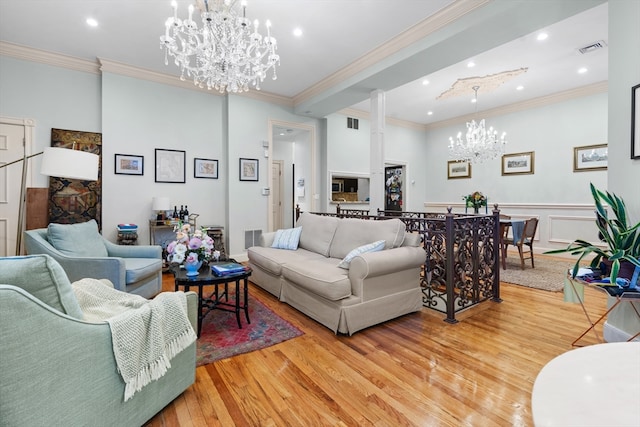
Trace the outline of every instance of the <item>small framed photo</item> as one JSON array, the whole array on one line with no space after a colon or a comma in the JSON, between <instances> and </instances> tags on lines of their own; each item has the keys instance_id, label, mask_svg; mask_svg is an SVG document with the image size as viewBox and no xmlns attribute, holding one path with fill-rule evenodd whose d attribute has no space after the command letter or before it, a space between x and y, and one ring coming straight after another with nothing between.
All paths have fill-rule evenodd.
<instances>
[{"instance_id":1,"label":"small framed photo","mask_svg":"<svg viewBox=\"0 0 640 427\"><path fill-rule=\"evenodd\" d=\"M194 178L203 178L218 179L218 160L209 159L195 158L194 161Z\"/></svg>"},{"instance_id":2,"label":"small framed photo","mask_svg":"<svg viewBox=\"0 0 640 427\"><path fill-rule=\"evenodd\" d=\"M502 175L534 174L534 156L535 152L531 151L532 152L527 152L508 154L502 155Z\"/></svg>"},{"instance_id":3,"label":"small framed photo","mask_svg":"<svg viewBox=\"0 0 640 427\"><path fill-rule=\"evenodd\" d=\"M453 161L448 161L447 165L448 167L448 179L471 178L471 164L468 162L460 162L455 160Z\"/></svg>"},{"instance_id":4,"label":"small framed photo","mask_svg":"<svg viewBox=\"0 0 640 427\"><path fill-rule=\"evenodd\" d=\"M574 155L573 168L574 172L598 170L606 170L608 165L608 149L607 144L595 145L578 147L574 147Z\"/></svg>"},{"instance_id":5,"label":"small framed photo","mask_svg":"<svg viewBox=\"0 0 640 427\"><path fill-rule=\"evenodd\" d=\"M259 181L259 160L257 159L239 158L239 177L240 181Z\"/></svg>"},{"instance_id":6,"label":"small framed photo","mask_svg":"<svg viewBox=\"0 0 640 427\"><path fill-rule=\"evenodd\" d=\"M632 88L632 109L631 128L632 126L631 135L631 159L640 159L640 83Z\"/></svg>"},{"instance_id":7,"label":"small framed photo","mask_svg":"<svg viewBox=\"0 0 640 427\"><path fill-rule=\"evenodd\" d=\"M181 150L159 149L155 149L155 182L162 183L186 183L185 166L185 162L186 152Z\"/></svg>"},{"instance_id":8,"label":"small framed photo","mask_svg":"<svg viewBox=\"0 0 640 427\"><path fill-rule=\"evenodd\" d=\"M143 176L144 157L137 155L119 154L115 154L115 174L132 175L136 175Z\"/></svg>"}]
</instances>

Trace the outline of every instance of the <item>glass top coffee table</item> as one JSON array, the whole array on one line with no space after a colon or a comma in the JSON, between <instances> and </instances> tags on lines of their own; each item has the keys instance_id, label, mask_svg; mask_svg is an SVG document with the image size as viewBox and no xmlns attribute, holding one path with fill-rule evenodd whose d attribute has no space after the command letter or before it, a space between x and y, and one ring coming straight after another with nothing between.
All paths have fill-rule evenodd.
<instances>
[{"instance_id":1,"label":"glass top coffee table","mask_svg":"<svg viewBox=\"0 0 640 427\"><path fill-rule=\"evenodd\" d=\"M171 266L170 271L174 274L175 284L175 290L178 291L179 287L183 287L185 292L190 291L191 288L198 287L198 325L197 336L199 337L201 332L202 322L205 316L213 310L221 310L235 313L239 329L242 328L240 313L244 310L247 323L250 323L249 315L248 290L248 279L253 271L248 267L242 272L221 276L216 275L211 271L211 266L217 263L212 261L209 265L205 264L200 268L198 275L192 276L187 276L185 269L178 266ZM233 301L229 301L229 284L235 283L235 294ZM205 296L203 288L207 286L213 286L214 288L208 296ZM237 261L230 259L219 264Z\"/></svg>"}]
</instances>

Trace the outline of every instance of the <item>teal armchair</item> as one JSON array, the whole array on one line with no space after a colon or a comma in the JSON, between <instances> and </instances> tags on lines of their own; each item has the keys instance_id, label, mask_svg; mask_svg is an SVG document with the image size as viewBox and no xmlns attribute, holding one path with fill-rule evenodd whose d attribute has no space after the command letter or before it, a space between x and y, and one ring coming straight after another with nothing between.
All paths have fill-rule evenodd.
<instances>
[{"instance_id":1,"label":"teal armchair","mask_svg":"<svg viewBox=\"0 0 640 427\"><path fill-rule=\"evenodd\" d=\"M17 257L0 257L0 357L2 364L0 371L0 426L141 426L195 382L195 342L176 355L165 375L144 387L125 403L124 398L125 384L117 370L108 323L90 323L82 320L82 314L69 281L60 265L47 255ZM196 329L197 295L192 292L187 292L187 306L190 323Z\"/></svg>"},{"instance_id":2,"label":"teal armchair","mask_svg":"<svg viewBox=\"0 0 640 427\"><path fill-rule=\"evenodd\" d=\"M109 241L100 235L95 219L84 223L72 224L51 224L46 228L25 231L24 241L27 254L47 254L54 258L63 268L71 282L84 278L107 279L111 281L116 289L150 298L161 291L162 283L162 248L158 246L120 246Z\"/></svg>"}]
</instances>

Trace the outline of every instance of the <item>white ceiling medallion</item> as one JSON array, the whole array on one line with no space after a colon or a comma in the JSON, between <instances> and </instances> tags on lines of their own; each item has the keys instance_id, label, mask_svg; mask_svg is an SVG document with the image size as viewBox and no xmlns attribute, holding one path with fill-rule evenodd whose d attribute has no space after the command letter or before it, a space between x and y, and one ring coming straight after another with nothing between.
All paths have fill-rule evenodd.
<instances>
[{"instance_id":1,"label":"white ceiling medallion","mask_svg":"<svg viewBox=\"0 0 640 427\"><path fill-rule=\"evenodd\" d=\"M438 95L436 99L444 99L463 95L473 91L476 86L481 87L485 93L496 89L503 84L517 76L526 72L527 72L528 68L524 67L516 70L504 71L499 73L483 76L477 76L459 79L448 89L439 95Z\"/></svg>"}]
</instances>

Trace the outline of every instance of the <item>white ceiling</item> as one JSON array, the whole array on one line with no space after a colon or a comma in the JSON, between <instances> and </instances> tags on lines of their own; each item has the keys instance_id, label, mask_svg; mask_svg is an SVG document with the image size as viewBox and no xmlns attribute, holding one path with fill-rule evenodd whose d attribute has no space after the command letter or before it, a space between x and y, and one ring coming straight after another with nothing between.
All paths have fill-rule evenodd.
<instances>
[{"instance_id":1,"label":"white ceiling","mask_svg":"<svg viewBox=\"0 0 640 427\"><path fill-rule=\"evenodd\" d=\"M361 90L357 103L349 103L353 96L340 98L340 84L335 85L335 74L366 55L373 56L386 43L391 43L406 30L426 19L459 7L477 7L479 16L497 8L514 9L537 3L538 9L560 3L571 3L572 7L585 10L561 21L537 27L532 16L521 16L519 20L507 20L478 30L474 37L488 44L508 32L518 34L517 27L527 20L528 28L513 40L434 70L436 61L425 66L425 75L414 69L405 77L396 72L393 87L385 87L387 116L423 124L428 124L471 113L477 108L470 103L473 93L436 101L437 96L452 86L456 80L523 68L528 70L492 91L479 90L477 110L481 111L607 80L607 47L584 55L577 49L597 41L607 42L607 4L594 0L555 0L551 3L532 0L489 1L469 0L249 0L247 15L251 19L272 20L272 34L277 38L281 64L277 71L278 79L274 81L267 77L261 91L297 100L310 88L331 80L333 87L323 89L341 108L350 107L365 111L369 110L368 93ZM164 31L164 22L172 12L169 0L0 0L0 40L93 61L100 58L179 77L179 70L171 63L166 67L158 38ZM394 59L383 55L381 60L368 68L379 70ZM179 16L187 13L188 0L179 0ZM544 42L536 41L537 29L546 31L549 36ZM88 27L85 21L89 16L99 21L97 29ZM446 29L431 34L432 38L454 37L446 34ZM303 37L295 38L292 33L297 26L303 30ZM469 69L466 64L471 58L477 65ZM470 15L459 17L461 25L470 25L464 22ZM581 66L589 70L583 74L576 73ZM522 91L514 90L517 85L525 86ZM460 46L459 52L465 52L468 46ZM429 80L429 85L422 85L423 78ZM360 77L349 75L344 79Z\"/></svg>"}]
</instances>

